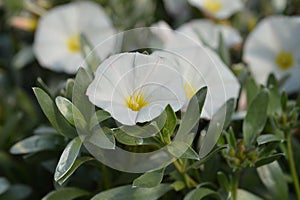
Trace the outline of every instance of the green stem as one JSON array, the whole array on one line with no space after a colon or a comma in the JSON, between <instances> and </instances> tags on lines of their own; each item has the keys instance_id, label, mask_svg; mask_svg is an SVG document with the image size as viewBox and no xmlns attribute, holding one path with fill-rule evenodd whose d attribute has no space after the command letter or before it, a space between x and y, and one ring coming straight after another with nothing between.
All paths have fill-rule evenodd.
<instances>
[{"instance_id":1,"label":"green stem","mask_svg":"<svg viewBox=\"0 0 300 200\"><path fill-rule=\"evenodd\" d=\"M300 190L299 181L295 165L293 154L291 140L291 134L288 134L287 137L287 152L288 156L287 158L288 160L291 173L294 185L297 197L297 199L300 199Z\"/></svg>"},{"instance_id":2,"label":"green stem","mask_svg":"<svg viewBox=\"0 0 300 200\"><path fill-rule=\"evenodd\" d=\"M232 178L231 189L231 200L238 200L237 197L237 192L239 184L240 172L238 171L234 173Z\"/></svg>"}]
</instances>

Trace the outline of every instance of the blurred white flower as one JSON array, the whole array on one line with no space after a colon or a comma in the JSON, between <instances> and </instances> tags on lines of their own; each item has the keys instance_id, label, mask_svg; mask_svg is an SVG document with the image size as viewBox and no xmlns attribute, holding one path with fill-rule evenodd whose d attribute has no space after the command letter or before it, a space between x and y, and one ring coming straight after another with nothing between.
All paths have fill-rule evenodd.
<instances>
[{"instance_id":1,"label":"blurred white flower","mask_svg":"<svg viewBox=\"0 0 300 200\"><path fill-rule=\"evenodd\" d=\"M80 1L58 6L47 12L39 21L37 30L35 35L34 46L34 52L39 62L42 66L55 71L68 73L72 74L76 72L79 67L83 62L83 58L81 52L80 35L83 34L90 40L91 44L95 47L114 33L115 31L110 20L106 15L103 9L98 4L87 1ZM108 56L110 50L106 48L102 49L95 49L101 58Z\"/></svg>"},{"instance_id":2,"label":"blurred white flower","mask_svg":"<svg viewBox=\"0 0 300 200\"><path fill-rule=\"evenodd\" d=\"M202 10L208 14L215 18L222 19L228 18L233 14L238 11L242 10L243 6L243 4L241 0L188 0L189 3L194 6Z\"/></svg>"},{"instance_id":3,"label":"blurred white flower","mask_svg":"<svg viewBox=\"0 0 300 200\"><path fill-rule=\"evenodd\" d=\"M211 119L213 115L228 99L233 98L237 98L239 93L240 85L236 78L215 52L208 48L204 47L200 45L196 45L188 47L164 51L157 51L152 54L157 55L167 58L176 63L173 65L178 72L182 75L184 88L188 101L201 87L208 86L208 93L205 102L201 117Z\"/></svg>"},{"instance_id":4,"label":"blurred white flower","mask_svg":"<svg viewBox=\"0 0 300 200\"><path fill-rule=\"evenodd\" d=\"M233 47L234 45L238 45L242 43L242 38L238 31L236 30L232 27L228 25L220 24L216 24L209 20L204 20L206 19L200 20L193 20L180 26L177 30L178 31L184 34L189 37L193 40L201 43L200 40L201 40L206 44L212 48L217 50L219 43L219 34L221 33L225 43L228 47Z\"/></svg>"},{"instance_id":5,"label":"blurred white flower","mask_svg":"<svg viewBox=\"0 0 300 200\"><path fill-rule=\"evenodd\" d=\"M110 57L103 62L98 68L95 75L95 78L88 88L86 93L93 104L109 112L113 118L125 125L134 125L138 122L144 122L149 121L160 115L169 103L175 112L180 109L184 104L186 99L184 90L182 86L182 78L167 59L151 55L146 55L138 53L122 53Z\"/></svg>"},{"instance_id":6,"label":"blurred white flower","mask_svg":"<svg viewBox=\"0 0 300 200\"><path fill-rule=\"evenodd\" d=\"M282 87L288 92L292 92L298 90L300 87L300 82L299 78L300 72L300 41L299 37L300 33L300 17L272 16L262 20L250 34L245 42L243 59L248 65L256 81L262 84L265 84L270 73L274 73L276 77L280 79L287 75L291 75Z\"/></svg>"},{"instance_id":7,"label":"blurred white flower","mask_svg":"<svg viewBox=\"0 0 300 200\"><path fill-rule=\"evenodd\" d=\"M160 21L152 25L153 29L152 28L152 33L158 37L165 47L170 48L182 48L192 46L196 44L205 44L213 49L217 49L219 44L219 36L221 33L227 47L233 47L242 43L242 38L238 31L232 27L228 25L220 24L216 24L209 20L200 19L198 20L193 20L189 22L184 24L174 31L166 22Z\"/></svg>"}]
</instances>

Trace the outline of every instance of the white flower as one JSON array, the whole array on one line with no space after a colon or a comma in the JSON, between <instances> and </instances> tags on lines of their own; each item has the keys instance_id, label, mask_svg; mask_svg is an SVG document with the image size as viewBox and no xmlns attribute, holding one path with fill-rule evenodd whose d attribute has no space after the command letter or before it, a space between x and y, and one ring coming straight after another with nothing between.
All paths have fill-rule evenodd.
<instances>
[{"instance_id":1,"label":"white flower","mask_svg":"<svg viewBox=\"0 0 300 200\"><path fill-rule=\"evenodd\" d=\"M243 3L240 1L242 0L188 0L189 3L194 6L200 9L214 17L219 19L223 19L228 18L233 14L238 11L242 10L243 6Z\"/></svg>"},{"instance_id":2,"label":"white flower","mask_svg":"<svg viewBox=\"0 0 300 200\"><path fill-rule=\"evenodd\" d=\"M81 1L55 7L45 14L39 21L37 30L35 35L34 46L34 52L38 60L42 66L55 71L68 73L72 74L76 72L83 60L81 53L80 34L84 34L89 39L91 43L95 47L106 39L115 32L115 31L110 20L106 15L103 9L98 4L87 1ZM109 54L109 49L97 49L97 52L102 59Z\"/></svg>"},{"instance_id":3,"label":"white flower","mask_svg":"<svg viewBox=\"0 0 300 200\"><path fill-rule=\"evenodd\" d=\"M109 112L113 118L125 125L134 125L138 122L144 122L149 121L160 115L169 103L175 112L183 106L186 99L184 90L182 86L182 79L178 73L167 59L151 55L146 55L138 53L122 53L110 57L103 62L98 68L95 75L95 78L88 88L86 93L93 104Z\"/></svg>"},{"instance_id":4,"label":"white flower","mask_svg":"<svg viewBox=\"0 0 300 200\"><path fill-rule=\"evenodd\" d=\"M219 44L219 36L221 33L225 43L228 47L232 47L238 45L242 43L242 38L238 31L232 27L227 25L217 24L214 23L209 20L201 19L199 20L193 20L189 22L184 24L174 31L166 22L160 21L152 25L152 29L151 30L153 34L157 36L166 48L183 48L191 46L198 44L200 45L205 44L213 49L217 49Z\"/></svg>"},{"instance_id":5,"label":"white flower","mask_svg":"<svg viewBox=\"0 0 300 200\"><path fill-rule=\"evenodd\" d=\"M154 55L159 55L173 60L176 64L172 65L182 75L184 87L188 101L201 87L208 86L208 93L201 116L204 118L211 119L213 115L228 99L233 98L237 98L239 93L240 85L235 77L225 64L221 61L219 57L215 52L208 48L204 47L200 45L196 45L188 47L176 49L165 51L158 51L154 52Z\"/></svg>"},{"instance_id":6,"label":"white flower","mask_svg":"<svg viewBox=\"0 0 300 200\"><path fill-rule=\"evenodd\" d=\"M196 42L200 42L201 44L200 40L201 40L206 44L212 48L217 50L219 43L219 34L221 33L225 43L228 47L231 47L235 45L241 44L242 40L242 39L238 31L228 25L218 24L213 23L212 21L203 19L203 20L199 19L201 20L193 20L189 22L184 24L177 29L179 32L184 34L189 37Z\"/></svg>"},{"instance_id":7,"label":"white flower","mask_svg":"<svg viewBox=\"0 0 300 200\"><path fill-rule=\"evenodd\" d=\"M292 92L298 90L300 87L300 82L299 78L300 72L300 41L299 37L300 33L300 17L271 16L262 20L248 37L245 43L243 59L249 66L250 70L258 83L265 84L270 73L274 73L276 77L280 79L287 75L291 75L282 87L288 92Z\"/></svg>"}]
</instances>

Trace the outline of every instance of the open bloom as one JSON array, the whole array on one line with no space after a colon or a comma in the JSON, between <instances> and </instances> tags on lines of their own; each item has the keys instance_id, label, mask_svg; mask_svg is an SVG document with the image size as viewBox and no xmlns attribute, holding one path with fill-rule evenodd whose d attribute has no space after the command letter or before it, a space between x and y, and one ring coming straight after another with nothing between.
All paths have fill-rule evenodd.
<instances>
[{"instance_id":1,"label":"open bloom","mask_svg":"<svg viewBox=\"0 0 300 200\"><path fill-rule=\"evenodd\" d=\"M162 42L164 47L169 48L182 48L192 46L196 44L200 45L205 44L213 49L217 49L219 44L219 36L221 33L225 43L229 48L242 43L242 38L238 31L232 27L228 25L216 24L209 20L202 19L198 20L193 20L189 22L184 24L174 31L167 23L163 21L159 21L158 23L152 25L152 33L156 35Z\"/></svg>"},{"instance_id":2,"label":"open bloom","mask_svg":"<svg viewBox=\"0 0 300 200\"><path fill-rule=\"evenodd\" d=\"M71 74L76 72L78 68L83 62L83 58L81 54L81 50L80 35L83 34L87 37L91 44L95 47L106 39L115 32L115 31L110 20L106 15L102 8L97 4L89 1L80 1L56 7L45 14L39 21L37 30L35 35L34 48L34 52L39 62L42 66L55 71L69 73ZM105 48L95 49L101 58L102 58L108 55L110 50Z\"/></svg>"},{"instance_id":3,"label":"open bloom","mask_svg":"<svg viewBox=\"0 0 300 200\"><path fill-rule=\"evenodd\" d=\"M185 100L185 93L182 84L182 78L167 59L152 55L146 55L138 53L122 53L110 57L103 62L97 69L94 80L89 86L86 93L93 104L109 112L113 118L125 125L134 125L138 122L144 122L149 121L160 115L169 103L175 112L180 109L184 104Z\"/></svg>"},{"instance_id":4,"label":"open bloom","mask_svg":"<svg viewBox=\"0 0 300 200\"><path fill-rule=\"evenodd\" d=\"M168 58L177 64L171 65L182 75L183 79L183 86L186 93L187 103L200 88L207 86L208 88L207 98L206 98L201 117L211 119L213 115L228 99L233 98L237 98L239 92L240 86L236 78L233 74L228 68L221 60L217 54L210 49L200 45L196 45L188 47L176 49L165 51L157 51L153 54Z\"/></svg>"},{"instance_id":5,"label":"open bloom","mask_svg":"<svg viewBox=\"0 0 300 200\"><path fill-rule=\"evenodd\" d=\"M212 16L219 19L223 19L228 18L233 14L238 11L242 10L243 6L243 4L241 0L188 0L189 3L194 6L202 10Z\"/></svg>"},{"instance_id":6,"label":"open bloom","mask_svg":"<svg viewBox=\"0 0 300 200\"><path fill-rule=\"evenodd\" d=\"M193 20L189 22L184 24L177 29L179 32L184 34L189 37L196 42L198 42L201 40L206 44L212 48L217 50L219 43L219 33L220 35L221 33L225 43L228 47L232 47L232 46L241 44L242 40L241 36L240 36L239 32L232 27L228 25L220 24L216 24L209 20L208 20L202 19L204 20Z\"/></svg>"},{"instance_id":7,"label":"open bloom","mask_svg":"<svg viewBox=\"0 0 300 200\"><path fill-rule=\"evenodd\" d=\"M284 83L283 88L288 92L292 92L298 90L300 87L300 82L299 78L300 72L300 42L299 38L300 32L300 17L271 16L262 20L250 34L245 43L243 59L247 62L252 73L256 81L262 84L265 84L270 73L274 73L277 78L282 78L285 76L290 75L289 79Z\"/></svg>"}]
</instances>

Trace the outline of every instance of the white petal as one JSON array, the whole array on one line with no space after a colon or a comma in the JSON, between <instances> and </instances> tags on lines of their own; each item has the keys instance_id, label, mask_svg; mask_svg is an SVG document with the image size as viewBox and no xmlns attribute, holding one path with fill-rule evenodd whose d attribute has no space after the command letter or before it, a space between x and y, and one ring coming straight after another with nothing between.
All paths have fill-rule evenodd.
<instances>
[{"instance_id":1,"label":"white petal","mask_svg":"<svg viewBox=\"0 0 300 200\"><path fill-rule=\"evenodd\" d=\"M80 51L73 53L68 50L67 42L70 37L83 33L87 36L91 43L95 46L105 40L109 36L114 33L114 30L109 19L99 5L95 3L87 1L75 2L55 7L40 18L34 41L34 51L37 58L41 65L48 68L56 71L70 73L75 73L82 62L80 58ZM102 49L101 53L102 57L106 57L113 47Z\"/></svg>"}]
</instances>

